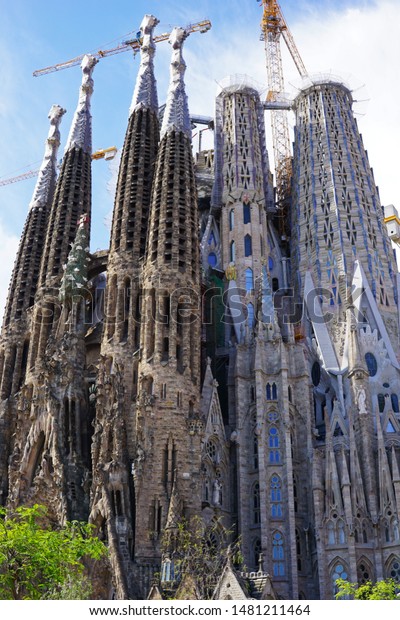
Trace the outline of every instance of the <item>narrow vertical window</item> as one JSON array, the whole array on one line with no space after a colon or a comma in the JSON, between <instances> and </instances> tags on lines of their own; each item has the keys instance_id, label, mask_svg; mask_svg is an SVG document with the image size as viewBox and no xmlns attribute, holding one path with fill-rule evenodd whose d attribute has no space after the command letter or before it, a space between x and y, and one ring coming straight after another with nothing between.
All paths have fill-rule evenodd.
<instances>
[{"instance_id":1,"label":"narrow vertical window","mask_svg":"<svg viewBox=\"0 0 400 620\"><path fill-rule=\"evenodd\" d=\"M234 228L234 209L231 209L229 213L229 228L231 232Z\"/></svg>"},{"instance_id":2,"label":"narrow vertical window","mask_svg":"<svg viewBox=\"0 0 400 620\"><path fill-rule=\"evenodd\" d=\"M254 433L253 440L253 465L254 469L258 469L259 464L258 455L258 436L255 434Z\"/></svg>"},{"instance_id":3,"label":"narrow vertical window","mask_svg":"<svg viewBox=\"0 0 400 620\"><path fill-rule=\"evenodd\" d=\"M247 317L249 327L253 327L254 325L254 308L253 304L249 303L247 306L248 314L248 319Z\"/></svg>"},{"instance_id":4,"label":"narrow vertical window","mask_svg":"<svg viewBox=\"0 0 400 620\"><path fill-rule=\"evenodd\" d=\"M259 524L260 522L260 490L259 483L256 483L253 488L253 499L252 497L253 505L253 523L255 524Z\"/></svg>"},{"instance_id":5,"label":"narrow vertical window","mask_svg":"<svg viewBox=\"0 0 400 620\"><path fill-rule=\"evenodd\" d=\"M244 239L244 245L245 253L245 257L249 257L252 256L252 239L250 235L246 235Z\"/></svg>"},{"instance_id":6,"label":"narrow vertical window","mask_svg":"<svg viewBox=\"0 0 400 620\"><path fill-rule=\"evenodd\" d=\"M247 224L251 222L251 212L250 205L248 204L244 204L243 207L243 220L244 224Z\"/></svg>"},{"instance_id":7,"label":"narrow vertical window","mask_svg":"<svg viewBox=\"0 0 400 620\"><path fill-rule=\"evenodd\" d=\"M281 577L285 575L284 550L284 542L282 534L279 532L275 532L273 535L272 545L273 544L272 550L273 568L273 577Z\"/></svg>"},{"instance_id":8,"label":"narrow vertical window","mask_svg":"<svg viewBox=\"0 0 400 620\"><path fill-rule=\"evenodd\" d=\"M279 449L280 445L279 434L278 430L275 426L271 426L269 430L269 460L270 464L274 464L280 463L280 451Z\"/></svg>"},{"instance_id":9,"label":"narrow vertical window","mask_svg":"<svg viewBox=\"0 0 400 620\"><path fill-rule=\"evenodd\" d=\"M245 272L245 279L246 291L250 293L252 292L254 287L253 271L251 268L247 268Z\"/></svg>"},{"instance_id":10,"label":"narrow vertical window","mask_svg":"<svg viewBox=\"0 0 400 620\"><path fill-rule=\"evenodd\" d=\"M281 479L276 475L272 475L270 483L270 495L271 513L271 517L276 518L280 518L283 516L282 507L282 498Z\"/></svg>"},{"instance_id":11,"label":"narrow vertical window","mask_svg":"<svg viewBox=\"0 0 400 620\"><path fill-rule=\"evenodd\" d=\"M236 253L235 248L235 243L233 240L230 245L230 262L235 262L235 257Z\"/></svg>"}]
</instances>

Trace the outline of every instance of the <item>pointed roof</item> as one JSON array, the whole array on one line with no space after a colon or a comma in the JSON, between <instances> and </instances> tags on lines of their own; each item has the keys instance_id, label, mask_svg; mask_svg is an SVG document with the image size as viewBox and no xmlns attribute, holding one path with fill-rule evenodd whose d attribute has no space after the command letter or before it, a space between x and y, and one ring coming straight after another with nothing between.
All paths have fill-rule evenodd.
<instances>
[{"instance_id":1,"label":"pointed roof","mask_svg":"<svg viewBox=\"0 0 400 620\"><path fill-rule=\"evenodd\" d=\"M170 69L170 82L167 97L161 132L161 138L167 133L174 130L183 132L191 139L192 132L187 97L185 90L184 76L186 69L186 64L183 58L182 53L183 43L189 34L182 28L176 27L172 30L169 41L173 48Z\"/></svg>"},{"instance_id":2,"label":"pointed roof","mask_svg":"<svg viewBox=\"0 0 400 620\"><path fill-rule=\"evenodd\" d=\"M239 573L234 569L230 561L228 560L221 574L212 596L212 600L246 600L249 598L247 591L246 584Z\"/></svg>"},{"instance_id":3,"label":"pointed roof","mask_svg":"<svg viewBox=\"0 0 400 620\"><path fill-rule=\"evenodd\" d=\"M92 75L94 67L98 61L96 58L90 55L85 55L81 63L82 75L82 81L79 94L78 104L72 122L69 135L65 149L65 153L74 148L82 148L84 152L91 153L92 149L92 132L91 119L90 102L93 91L93 82Z\"/></svg>"},{"instance_id":4,"label":"pointed roof","mask_svg":"<svg viewBox=\"0 0 400 620\"><path fill-rule=\"evenodd\" d=\"M50 110L48 116L50 122L50 126L45 148L45 152L31 201L29 205L30 209L38 207L44 207L50 205L53 197L57 173L57 155L60 142L60 134L59 127L62 117L67 111L58 105L53 105Z\"/></svg>"},{"instance_id":5,"label":"pointed roof","mask_svg":"<svg viewBox=\"0 0 400 620\"><path fill-rule=\"evenodd\" d=\"M175 472L170 502L169 505L167 519L165 527L165 530L177 529L178 525L182 520L183 514L183 502L180 496L177 486L177 477Z\"/></svg>"},{"instance_id":6,"label":"pointed roof","mask_svg":"<svg viewBox=\"0 0 400 620\"><path fill-rule=\"evenodd\" d=\"M207 357L206 362L206 369L202 388L201 397L201 412L207 417L210 410L211 405L214 393L214 379L213 374L211 368L211 358Z\"/></svg>"},{"instance_id":7,"label":"pointed roof","mask_svg":"<svg viewBox=\"0 0 400 620\"><path fill-rule=\"evenodd\" d=\"M155 16L146 14L143 19L140 28L142 35L142 42L140 51L141 55L141 61L129 114L130 117L133 112L142 107L158 110L158 100L154 70L154 64L153 59L155 54L156 46L153 39L153 31L159 21Z\"/></svg>"}]
</instances>

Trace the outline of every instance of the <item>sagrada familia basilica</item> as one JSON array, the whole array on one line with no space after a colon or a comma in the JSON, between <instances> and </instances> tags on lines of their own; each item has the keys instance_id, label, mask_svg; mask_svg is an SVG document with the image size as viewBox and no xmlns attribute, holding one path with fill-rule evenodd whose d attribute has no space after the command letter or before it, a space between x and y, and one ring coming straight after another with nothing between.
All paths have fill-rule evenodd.
<instances>
[{"instance_id":1,"label":"sagrada familia basilica","mask_svg":"<svg viewBox=\"0 0 400 620\"><path fill-rule=\"evenodd\" d=\"M160 598L174 587L174 553L163 553L162 538L184 519L198 518L215 537L227 529L240 538L245 570L227 563L216 583L215 598L333 599L338 577L361 583L391 577L400 580L400 373L398 276L396 262L376 184L353 112L351 90L338 80L310 80L293 101L295 120L291 207L283 230L277 209L265 138L264 109L258 90L245 77L225 79L217 96L214 126L215 148L193 157L191 120L184 84L184 29L174 28L170 38L172 53L169 91L161 115L154 72L156 17L145 16L142 25L141 59L120 162L109 249L90 253L91 199L91 101L95 59L87 55L82 63L82 83L58 178L56 169L63 108L53 105L43 161L25 223L10 284L0 343L0 503L7 506L45 504L54 521L89 520L110 549L110 568L94 578L102 598Z\"/></svg>"}]
</instances>

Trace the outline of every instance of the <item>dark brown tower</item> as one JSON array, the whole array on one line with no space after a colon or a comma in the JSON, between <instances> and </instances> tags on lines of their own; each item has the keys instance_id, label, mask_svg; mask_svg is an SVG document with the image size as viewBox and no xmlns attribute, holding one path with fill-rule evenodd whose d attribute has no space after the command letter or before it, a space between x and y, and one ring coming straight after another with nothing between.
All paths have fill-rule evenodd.
<instances>
[{"instance_id":1,"label":"dark brown tower","mask_svg":"<svg viewBox=\"0 0 400 620\"><path fill-rule=\"evenodd\" d=\"M132 102L119 172L114 209L110 249L107 268L106 312L97 385L96 422L93 450L93 498L91 518L105 534L113 547L112 568L118 596L122 598L136 598L138 594L130 574L133 550L134 504L131 464L134 457L134 410L137 391L140 335L141 275L146 243L154 168L159 139L158 104L153 62L155 51L153 31L158 21L153 15L146 15L141 25L142 38L140 67Z\"/></svg>"},{"instance_id":2,"label":"dark brown tower","mask_svg":"<svg viewBox=\"0 0 400 620\"><path fill-rule=\"evenodd\" d=\"M78 103L71 126L60 173L49 217L46 238L43 251L33 319L33 328L28 361L28 372L40 371L49 334L59 313L58 289L70 248L74 241L80 216L85 213L90 217L91 205L91 124L90 101L93 90L92 72L97 60L90 56L85 56L81 64L83 74Z\"/></svg>"},{"instance_id":3,"label":"dark brown tower","mask_svg":"<svg viewBox=\"0 0 400 620\"><path fill-rule=\"evenodd\" d=\"M11 414L12 404L7 400L18 391L24 381L26 371L29 342L29 322L30 316L27 312L34 302L49 212L54 193L56 178L57 153L60 142L59 125L65 110L54 104L49 112L50 128L46 143L45 152L22 235L10 283L1 336L0 363L0 398L2 402L0 414L0 443L3 447L0 454L0 471L1 487L0 492L4 501L7 491L7 464L9 443L6 438L10 439L16 418Z\"/></svg>"},{"instance_id":4,"label":"dark brown tower","mask_svg":"<svg viewBox=\"0 0 400 620\"><path fill-rule=\"evenodd\" d=\"M183 78L186 67L182 57L182 45L186 35L184 30L177 28L171 33L170 42L173 48L170 85L164 118L153 186L148 244L143 273L144 294L136 424L136 455L133 467L136 500L135 555L138 581L146 588L146 572L159 564L161 555L160 546L161 535L166 526L173 495L175 505L182 505L182 515L189 516L200 513L200 438L202 427L199 415L200 318L198 313L200 291L197 199L191 145L191 127Z\"/></svg>"}]
</instances>

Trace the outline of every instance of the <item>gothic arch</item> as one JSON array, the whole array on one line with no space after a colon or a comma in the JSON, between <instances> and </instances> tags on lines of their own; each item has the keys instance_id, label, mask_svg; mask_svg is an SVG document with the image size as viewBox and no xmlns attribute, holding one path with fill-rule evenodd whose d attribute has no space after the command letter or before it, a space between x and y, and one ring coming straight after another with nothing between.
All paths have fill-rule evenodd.
<instances>
[{"instance_id":1,"label":"gothic arch","mask_svg":"<svg viewBox=\"0 0 400 620\"><path fill-rule=\"evenodd\" d=\"M346 580L349 576L349 572L347 564L340 556L336 556L334 560L330 564L328 568L328 572L329 576L332 586L332 599L337 592L336 580L340 578Z\"/></svg>"},{"instance_id":2,"label":"gothic arch","mask_svg":"<svg viewBox=\"0 0 400 620\"><path fill-rule=\"evenodd\" d=\"M361 556L357 563L357 579L360 586L368 581L374 581L375 575L374 577L374 572L373 565L367 557Z\"/></svg>"},{"instance_id":3,"label":"gothic arch","mask_svg":"<svg viewBox=\"0 0 400 620\"><path fill-rule=\"evenodd\" d=\"M400 581L400 557L392 553L387 560L385 564L384 571L385 578L392 578L396 580L396 581Z\"/></svg>"}]
</instances>

